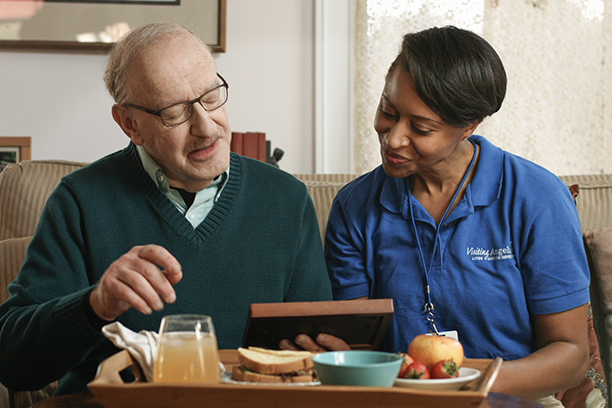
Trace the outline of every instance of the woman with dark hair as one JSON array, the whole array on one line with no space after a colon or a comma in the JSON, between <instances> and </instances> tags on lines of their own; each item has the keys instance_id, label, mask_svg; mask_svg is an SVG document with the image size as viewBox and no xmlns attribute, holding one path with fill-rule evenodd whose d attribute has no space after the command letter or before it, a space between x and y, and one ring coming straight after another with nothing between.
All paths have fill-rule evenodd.
<instances>
[{"instance_id":1,"label":"woman with dark hair","mask_svg":"<svg viewBox=\"0 0 612 408\"><path fill-rule=\"evenodd\" d=\"M588 367L587 319L589 296L589 275L578 216L571 194L560 179L542 167L500 149L473 133L482 120L500 109L506 90L506 74L499 56L486 41L474 33L453 27L442 27L405 35L401 52L389 70L374 122L380 141L382 165L345 186L337 196L330 214L325 243L326 259L336 299L373 298L393 298L395 311L384 344L385 350L405 353L411 340L418 334L430 332L458 335L468 358L494 358L499 356L506 360L492 390L535 398L545 398L546 404L561 404L550 395L579 384ZM338 349L338 339L317 338L319 345ZM296 342L304 348L316 348L308 339Z\"/></svg>"}]
</instances>

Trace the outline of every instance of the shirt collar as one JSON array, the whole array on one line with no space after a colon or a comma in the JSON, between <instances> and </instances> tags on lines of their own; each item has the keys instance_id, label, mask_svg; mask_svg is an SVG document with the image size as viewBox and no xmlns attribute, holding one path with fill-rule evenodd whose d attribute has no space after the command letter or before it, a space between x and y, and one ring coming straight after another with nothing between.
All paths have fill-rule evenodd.
<instances>
[{"instance_id":1,"label":"shirt collar","mask_svg":"<svg viewBox=\"0 0 612 408\"><path fill-rule=\"evenodd\" d=\"M471 191L465 194L471 194L471 199L474 206L487 206L491 204L500 197L503 179L504 159L504 152L499 148L495 146L482 136L474 135L469 138L476 143L480 148L480 154L475 175L469 186Z\"/></svg>"},{"instance_id":2,"label":"shirt collar","mask_svg":"<svg viewBox=\"0 0 612 408\"><path fill-rule=\"evenodd\" d=\"M488 140L481 136L474 135L469 138L480 147L480 153L474 177L468 186L465 197L470 202L469 206L486 206L494 202L500 196L503 172L503 151L489 142ZM380 203L388 210L395 213L402 213L406 218L407 204L407 194L409 194L405 179L397 179L387 176L384 179L380 195ZM384 171L382 167L376 171Z\"/></svg>"},{"instance_id":3,"label":"shirt collar","mask_svg":"<svg viewBox=\"0 0 612 408\"><path fill-rule=\"evenodd\" d=\"M170 187L168 179L161 168L146 150L143 146L136 145L136 147L144 169L161 191L167 195L173 192L179 193ZM213 187L218 189L215 199L215 202L218 198L229 177L229 166L226 171L212 181L207 188Z\"/></svg>"}]
</instances>

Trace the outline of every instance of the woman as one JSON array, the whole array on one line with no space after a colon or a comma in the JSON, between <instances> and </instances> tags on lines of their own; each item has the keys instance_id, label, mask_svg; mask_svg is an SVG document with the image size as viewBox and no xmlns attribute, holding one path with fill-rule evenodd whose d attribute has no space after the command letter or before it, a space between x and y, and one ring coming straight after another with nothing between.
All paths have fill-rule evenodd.
<instances>
[{"instance_id":1,"label":"woman","mask_svg":"<svg viewBox=\"0 0 612 408\"><path fill-rule=\"evenodd\" d=\"M506 92L506 74L498 55L488 43L472 32L446 26L406 35L400 53L390 68L375 119L383 165L349 184L339 192L331 211L326 237L326 257L336 299L373 298L394 298L395 313L383 346L389 351L405 351L415 335L428 332L456 332L469 358L494 358L500 355L505 361L492 390L538 399L578 384L588 368L587 318L589 295L589 276L577 212L568 188L554 174L526 160L495 147L483 137L471 135L484 118L499 110ZM329 348L341 348L328 338L316 340ZM549 396L547 404L561 404ZM314 348L308 341L301 346Z\"/></svg>"}]
</instances>

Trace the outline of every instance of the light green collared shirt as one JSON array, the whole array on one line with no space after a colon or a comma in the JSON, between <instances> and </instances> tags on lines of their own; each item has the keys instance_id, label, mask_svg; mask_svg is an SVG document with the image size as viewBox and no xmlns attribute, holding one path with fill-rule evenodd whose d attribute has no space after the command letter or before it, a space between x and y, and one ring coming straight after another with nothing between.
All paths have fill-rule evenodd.
<instances>
[{"instance_id":1,"label":"light green collared shirt","mask_svg":"<svg viewBox=\"0 0 612 408\"><path fill-rule=\"evenodd\" d=\"M149 154L143 146L136 146L138 152L142 163L145 170L161 191L165 194L192 225L194 229L204 220L218 199L229 177L229 168L217 178L212 181L210 185L203 190L196 193L194 201L190 207L188 208L181 194L176 190L170 187L168 179L161 168Z\"/></svg>"}]
</instances>

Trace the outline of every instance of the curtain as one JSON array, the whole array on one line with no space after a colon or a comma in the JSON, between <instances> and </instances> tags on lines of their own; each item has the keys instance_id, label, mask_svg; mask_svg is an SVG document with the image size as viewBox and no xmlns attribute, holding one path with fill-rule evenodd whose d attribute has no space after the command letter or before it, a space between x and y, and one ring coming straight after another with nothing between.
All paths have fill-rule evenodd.
<instances>
[{"instance_id":1,"label":"curtain","mask_svg":"<svg viewBox=\"0 0 612 408\"><path fill-rule=\"evenodd\" d=\"M373 129L373 120L388 67L399 51L404 33L450 24L473 31L487 39L500 55L508 74L508 88L505 100L499 112L483 121L474 133L482 135L501 148L535 162L559 175L612 173L612 102L610 65L612 52L611 24L605 24L612 21L612 0L357 0L356 12L355 87L355 173L366 173L381 163L377 136Z\"/></svg>"}]
</instances>

